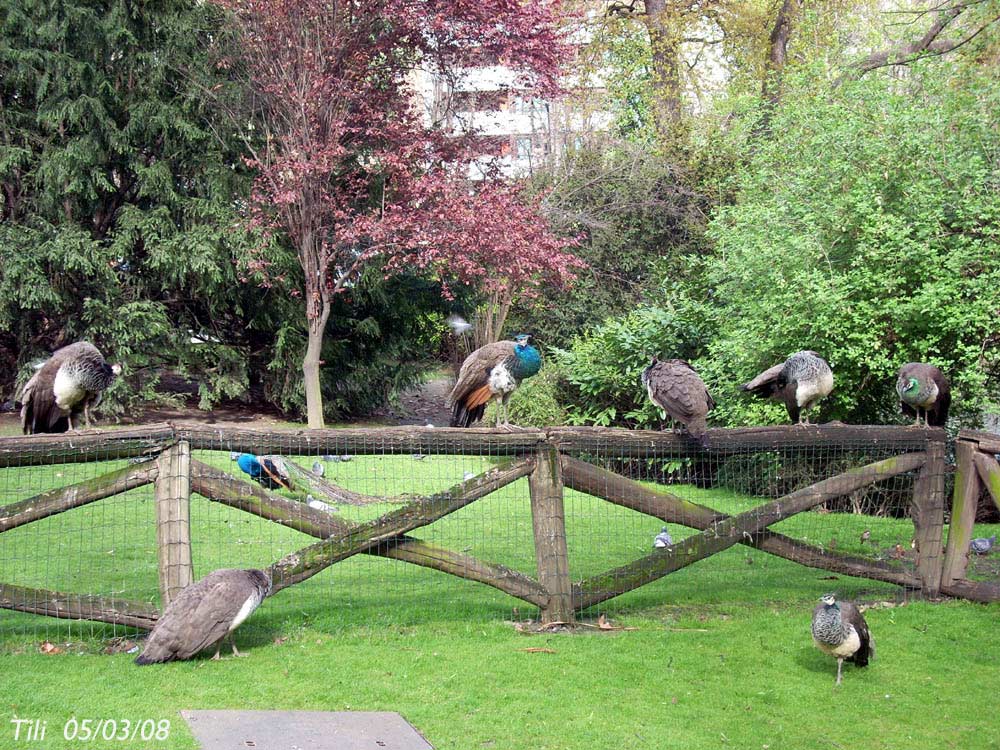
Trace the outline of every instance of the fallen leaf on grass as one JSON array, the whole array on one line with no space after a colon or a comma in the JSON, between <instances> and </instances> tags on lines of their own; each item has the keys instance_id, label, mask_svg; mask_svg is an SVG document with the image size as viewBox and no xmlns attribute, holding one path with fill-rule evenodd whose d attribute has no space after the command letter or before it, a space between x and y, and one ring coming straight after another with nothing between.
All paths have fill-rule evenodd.
<instances>
[{"instance_id":1,"label":"fallen leaf on grass","mask_svg":"<svg viewBox=\"0 0 1000 750\"><path fill-rule=\"evenodd\" d=\"M531 647L527 648L519 649L520 651L528 653L546 653L553 654L558 653L554 650L549 648L535 647Z\"/></svg>"},{"instance_id":2,"label":"fallen leaf on grass","mask_svg":"<svg viewBox=\"0 0 1000 750\"><path fill-rule=\"evenodd\" d=\"M59 654L63 652L63 650L47 640L40 645L40 652L46 654Z\"/></svg>"}]
</instances>

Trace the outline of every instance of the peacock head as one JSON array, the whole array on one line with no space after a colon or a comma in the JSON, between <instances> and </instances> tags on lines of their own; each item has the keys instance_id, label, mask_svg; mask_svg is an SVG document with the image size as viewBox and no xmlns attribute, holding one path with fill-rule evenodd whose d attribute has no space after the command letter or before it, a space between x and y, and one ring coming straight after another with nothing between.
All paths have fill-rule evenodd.
<instances>
[{"instance_id":1,"label":"peacock head","mask_svg":"<svg viewBox=\"0 0 1000 750\"><path fill-rule=\"evenodd\" d=\"M903 393L909 393L919 391L919 383L917 378L911 377L904 382L905 386L903 389Z\"/></svg>"},{"instance_id":2,"label":"peacock head","mask_svg":"<svg viewBox=\"0 0 1000 750\"><path fill-rule=\"evenodd\" d=\"M834 594L830 593L826 593L819 598L821 602L828 607L837 606L836 598Z\"/></svg>"},{"instance_id":3,"label":"peacock head","mask_svg":"<svg viewBox=\"0 0 1000 750\"><path fill-rule=\"evenodd\" d=\"M260 472L260 466L257 457L252 454L242 453L237 456L236 461L239 467L244 473L252 475L259 474Z\"/></svg>"},{"instance_id":4,"label":"peacock head","mask_svg":"<svg viewBox=\"0 0 1000 750\"><path fill-rule=\"evenodd\" d=\"M530 334L520 333L515 336L513 340L514 340L518 348L522 349L528 346L531 336Z\"/></svg>"}]
</instances>

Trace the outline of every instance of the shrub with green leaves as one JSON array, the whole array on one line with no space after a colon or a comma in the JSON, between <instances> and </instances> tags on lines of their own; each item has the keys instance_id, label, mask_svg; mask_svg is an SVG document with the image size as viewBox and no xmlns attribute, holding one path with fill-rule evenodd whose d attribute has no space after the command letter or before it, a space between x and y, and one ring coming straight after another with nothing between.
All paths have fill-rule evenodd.
<instances>
[{"instance_id":1,"label":"shrub with green leaves","mask_svg":"<svg viewBox=\"0 0 1000 750\"><path fill-rule=\"evenodd\" d=\"M938 366L953 380L953 413L971 424L998 405L1000 387L1000 195L997 158L1000 153L1000 84L993 71L934 61L912 66L906 81L875 74L814 96L805 82L791 88L773 122L773 139L761 141L738 181L738 200L716 212L709 231L718 248L707 269L716 300L718 328L702 364L709 383L741 383L797 350L814 349L829 361L837 378L833 394L820 409L819 418L868 423L899 419L894 374L905 361L924 361ZM718 391L715 417L731 424L785 420L783 407Z\"/></svg>"},{"instance_id":2,"label":"shrub with green leaves","mask_svg":"<svg viewBox=\"0 0 1000 750\"><path fill-rule=\"evenodd\" d=\"M641 371L650 363L650 357L691 359L696 356L706 340L706 330L703 326L704 316L698 305L686 304L675 308L641 306L622 317L611 319L573 340L569 349L553 349L553 357L566 384L562 398L570 424L616 425L634 427L659 427L659 414L648 398L640 382Z\"/></svg>"}]
</instances>

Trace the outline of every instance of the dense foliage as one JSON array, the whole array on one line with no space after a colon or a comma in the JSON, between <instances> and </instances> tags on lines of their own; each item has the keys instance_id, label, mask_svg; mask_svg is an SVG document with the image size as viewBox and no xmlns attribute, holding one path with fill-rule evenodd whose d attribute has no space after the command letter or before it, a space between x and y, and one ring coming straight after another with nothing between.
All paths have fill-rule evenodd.
<instances>
[{"instance_id":1,"label":"dense foliage","mask_svg":"<svg viewBox=\"0 0 1000 750\"><path fill-rule=\"evenodd\" d=\"M744 380L799 348L814 348L831 362L838 384L824 414L849 421L883 421L895 413L894 372L908 360L935 363L952 377L957 412L973 422L985 410L997 410L1000 381L1000 193L996 162L1000 147L1000 87L993 72L975 68L949 68L939 64L915 67L903 82L879 75L846 84L832 96L805 93L789 99L775 118L775 139L762 144L739 178L739 200L718 212L710 228L718 250L707 271L715 294L717 329L703 363L708 378L719 386ZM743 401L723 401L715 417L733 424L762 418L762 407Z\"/></svg>"},{"instance_id":2,"label":"dense foliage","mask_svg":"<svg viewBox=\"0 0 1000 750\"><path fill-rule=\"evenodd\" d=\"M212 376L202 380L207 400L243 393L248 381L245 355L229 344L231 333L268 312L259 305L255 292L238 284L233 258L241 251L230 229L234 220L233 199L244 191L245 178L231 144L213 128L201 87L214 76L197 47L199 37L217 27L217 14L199 3L167 1L130 6L114 2L5 2L0 9L0 298L0 335L17 353L6 360L23 371L29 359L80 338L88 337L115 359L125 360L128 384L139 397L151 397L160 364ZM12 392L14 368L0 376L0 395ZM195 347L188 346L193 335L209 343ZM128 389L120 382L110 398Z\"/></svg>"},{"instance_id":3,"label":"dense foliage","mask_svg":"<svg viewBox=\"0 0 1000 750\"><path fill-rule=\"evenodd\" d=\"M649 308L613 318L576 340L558 360L571 391L570 419L595 423L648 424L644 394L634 377L644 358L656 349L638 322L664 316L671 321L679 308L695 315L704 339L689 331L671 329L656 335L664 355L688 355L707 381L718 405L711 417L717 424L732 425L785 420L783 406L742 396L736 386L798 349L815 349L829 360L836 374L836 388L819 417L861 423L899 420L894 385L896 369L908 360L936 363L952 378L955 394L953 414L965 424L978 424L984 413L997 412L1000 390L1000 198L997 169L1000 86L991 68L938 60L913 66L903 79L873 74L831 89L823 77L806 70L793 80L784 103L774 114L772 137L756 141L749 136L756 109L733 113L727 136L711 147L724 154L743 154L730 178L716 183L733 201L716 207L709 231L714 251L667 294L649 294ZM718 160L703 154L711 180L719 180Z\"/></svg>"}]
</instances>

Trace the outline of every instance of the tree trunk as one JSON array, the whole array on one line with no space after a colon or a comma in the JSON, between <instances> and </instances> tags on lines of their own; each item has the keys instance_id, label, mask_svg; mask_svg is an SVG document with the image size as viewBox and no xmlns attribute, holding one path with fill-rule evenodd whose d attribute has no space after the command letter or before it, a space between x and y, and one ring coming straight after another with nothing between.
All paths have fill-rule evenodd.
<instances>
[{"instance_id":1,"label":"tree trunk","mask_svg":"<svg viewBox=\"0 0 1000 750\"><path fill-rule=\"evenodd\" d=\"M306 352L302 363L307 413L307 424L310 429L321 429L325 427L320 379L320 370L323 341L326 326L331 310L330 293L326 285L326 264L322 259L315 235L310 231L305 231L300 238L299 256L305 275L306 308L308 335Z\"/></svg>"},{"instance_id":2,"label":"tree trunk","mask_svg":"<svg viewBox=\"0 0 1000 750\"><path fill-rule=\"evenodd\" d=\"M795 17L802 6L804 0L783 0L769 38L768 55L765 64L761 95L764 103L764 114L754 129L754 136L769 132L771 118L780 101L785 66L787 55L787 47Z\"/></svg>"},{"instance_id":3,"label":"tree trunk","mask_svg":"<svg viewBox=\"0 0 1000 750\"><path fill-rule=\"evenodd\" d=\"M656 130L662 142L666 144L677 135L682 113L681 96L680 58L683 30L679 11L670 0L646 0L646 14L642 17L648 32L652 58L652 73L651 80L654 92L653 113Z\"/></svg>"},{"instance_id":4,"label":"tree trunk","mask_svg":"<svg viewBox=\"0 0 1000 750\"><path fill-rule=\"evenodd\" d=\"M321 429L325 427L320 379L320 370L322 346L326 323L330 312L330 305L328 300L322 300L320 314L317 318L310 317L308 321L308 341L305 355L302 366L306 399L307 417L307 424L310 429Z\"/></svg>"}]
</instances>

